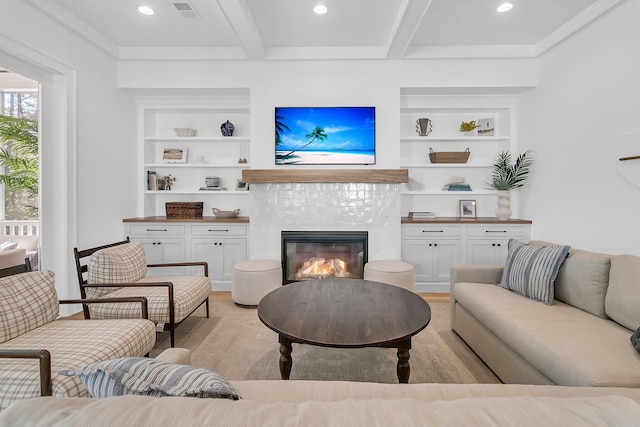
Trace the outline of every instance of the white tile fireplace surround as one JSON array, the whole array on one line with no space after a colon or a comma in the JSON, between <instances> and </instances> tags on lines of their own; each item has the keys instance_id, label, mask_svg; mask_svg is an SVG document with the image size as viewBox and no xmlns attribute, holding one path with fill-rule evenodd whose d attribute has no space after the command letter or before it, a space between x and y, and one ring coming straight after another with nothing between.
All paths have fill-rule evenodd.
<instances>
[{"instance_id":1,"label":"white tile fireplace surround","mask_svg":"<svg viewBox=\"0 0 640 427\"><path fill-rule=\"evenodd\" d=\"M401 254L400 195L400 182L294 182L305 179L291 178L278 178L279 181L295 181L293 182L259 182L249 176L243 176L244 180L251 183L250 238L250 257L255 259L264 258L279 260L281 255L281 231L368 231L369 259L400 259ZM336 178L329 178L325 181L340 180ZM308 175L314 175L312 171L308 171ZM355 181L361 180L354 176ZM338 170L335 176L339 176Z\"/></svg>"}]
</instances>

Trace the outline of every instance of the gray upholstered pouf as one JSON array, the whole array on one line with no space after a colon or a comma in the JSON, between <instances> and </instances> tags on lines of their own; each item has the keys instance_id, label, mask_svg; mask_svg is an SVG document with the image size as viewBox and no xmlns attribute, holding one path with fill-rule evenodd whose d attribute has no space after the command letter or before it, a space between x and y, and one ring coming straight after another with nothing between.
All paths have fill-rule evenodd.
<instances>
[{"instance_id":1,"label":"gray upholstered pouf","mask_svg":"<svg viewBox=\"0 0 640 427\"><path fill-rule=\"evenodd\" d=\"M364 279L393 285L401 287L410 291L415 292L415 272L413 266L403 261L382 260L366 262L364 270Z\"/></svg>"},{"instance_id":2,"label":"gray upholstered pouf","mask_svg":"<svg viewBox=\"0 0 640 427\"><path fill-rule=\"evenodd\" d=\"M232 299L237 305L244 306L255 307L264 296L282 285L282 270L280 262L275 260L247 260L236 263L233 267L232 276L232 289L231 293Z\"/></svg>"}]
</instances>

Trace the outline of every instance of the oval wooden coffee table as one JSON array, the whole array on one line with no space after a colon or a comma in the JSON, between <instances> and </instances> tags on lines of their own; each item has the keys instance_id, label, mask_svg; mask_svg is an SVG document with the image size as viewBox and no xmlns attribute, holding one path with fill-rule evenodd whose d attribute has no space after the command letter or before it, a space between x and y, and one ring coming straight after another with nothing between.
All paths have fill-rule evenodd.
<instances>
[{"instance_id":1,"label":"oval wooden coffee table","mask_svg":"<svg viewBox=\"0 0 640 427\"><path fill-rule=\"evenodd\" d=\"M280 352L279 365L282 379L289 379L292 366L292 343L297 343L328 347L345 348L384 347L398 349L397 375L400 383L408 383L410 373L409 354L411 347L411 337L425 328L429 323L431 316L430 306L419 295L396 286L359 279L327 279L291 283L269 293L258 304L258 316L265 325L279 334Z\"/></svg>"}]
</instances>

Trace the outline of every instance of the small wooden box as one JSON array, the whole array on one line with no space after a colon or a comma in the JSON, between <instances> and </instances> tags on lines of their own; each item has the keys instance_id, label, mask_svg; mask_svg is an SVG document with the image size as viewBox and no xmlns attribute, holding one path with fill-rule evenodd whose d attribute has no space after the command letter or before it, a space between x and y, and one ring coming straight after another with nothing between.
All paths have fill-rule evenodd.
<instances>
[{"instance_id":1,"label":"small wooden box","mask_svg":"<svg viewBox=\"0 0 640 427\"><path fill-rule=\"evenodd\" d=\"M168 218L202 218L203 214L203 202L166 202L165 206L166 216Z\"/></svg>"},{"instance_id":2,"label":"small wooden box","mask_svg":"<svg viewBox=\"0 0 640 427\"><path fill-rule=\"evenodd\" d=\"M430 147L429 152L429 158L432 163L467 163L468 159L470 155L470 151L468 147L464 152L434 152Z\"/></svg>"}]
</instances>

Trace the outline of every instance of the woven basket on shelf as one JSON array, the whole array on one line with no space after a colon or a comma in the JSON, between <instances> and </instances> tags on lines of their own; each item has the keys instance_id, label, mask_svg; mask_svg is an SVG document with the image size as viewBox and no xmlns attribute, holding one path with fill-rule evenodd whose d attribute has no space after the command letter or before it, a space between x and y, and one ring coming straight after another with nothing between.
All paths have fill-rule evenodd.
<instances>
[{"instance_id":1,"label":"woven basket on shelf","mask_svg":"<svg viewBox=\"0 0 640 427\"><path fill-rule=\"evenodd\" d=\"M166 214L166 218L202 218L203 214L203 202L166 202L165 206Z\"/></svg>"},{"instance_id":2,"label":"woven basket on shelf","mask_svg":"<svg viewBox=\"0 0 640 427\"><path fill-rule=\"evenodd\" d=\"M470 151L468 147L464 152L435 152L429 147L429 156L431 163L466 163L470 155Z\"/></svg>"}]
</instances>

